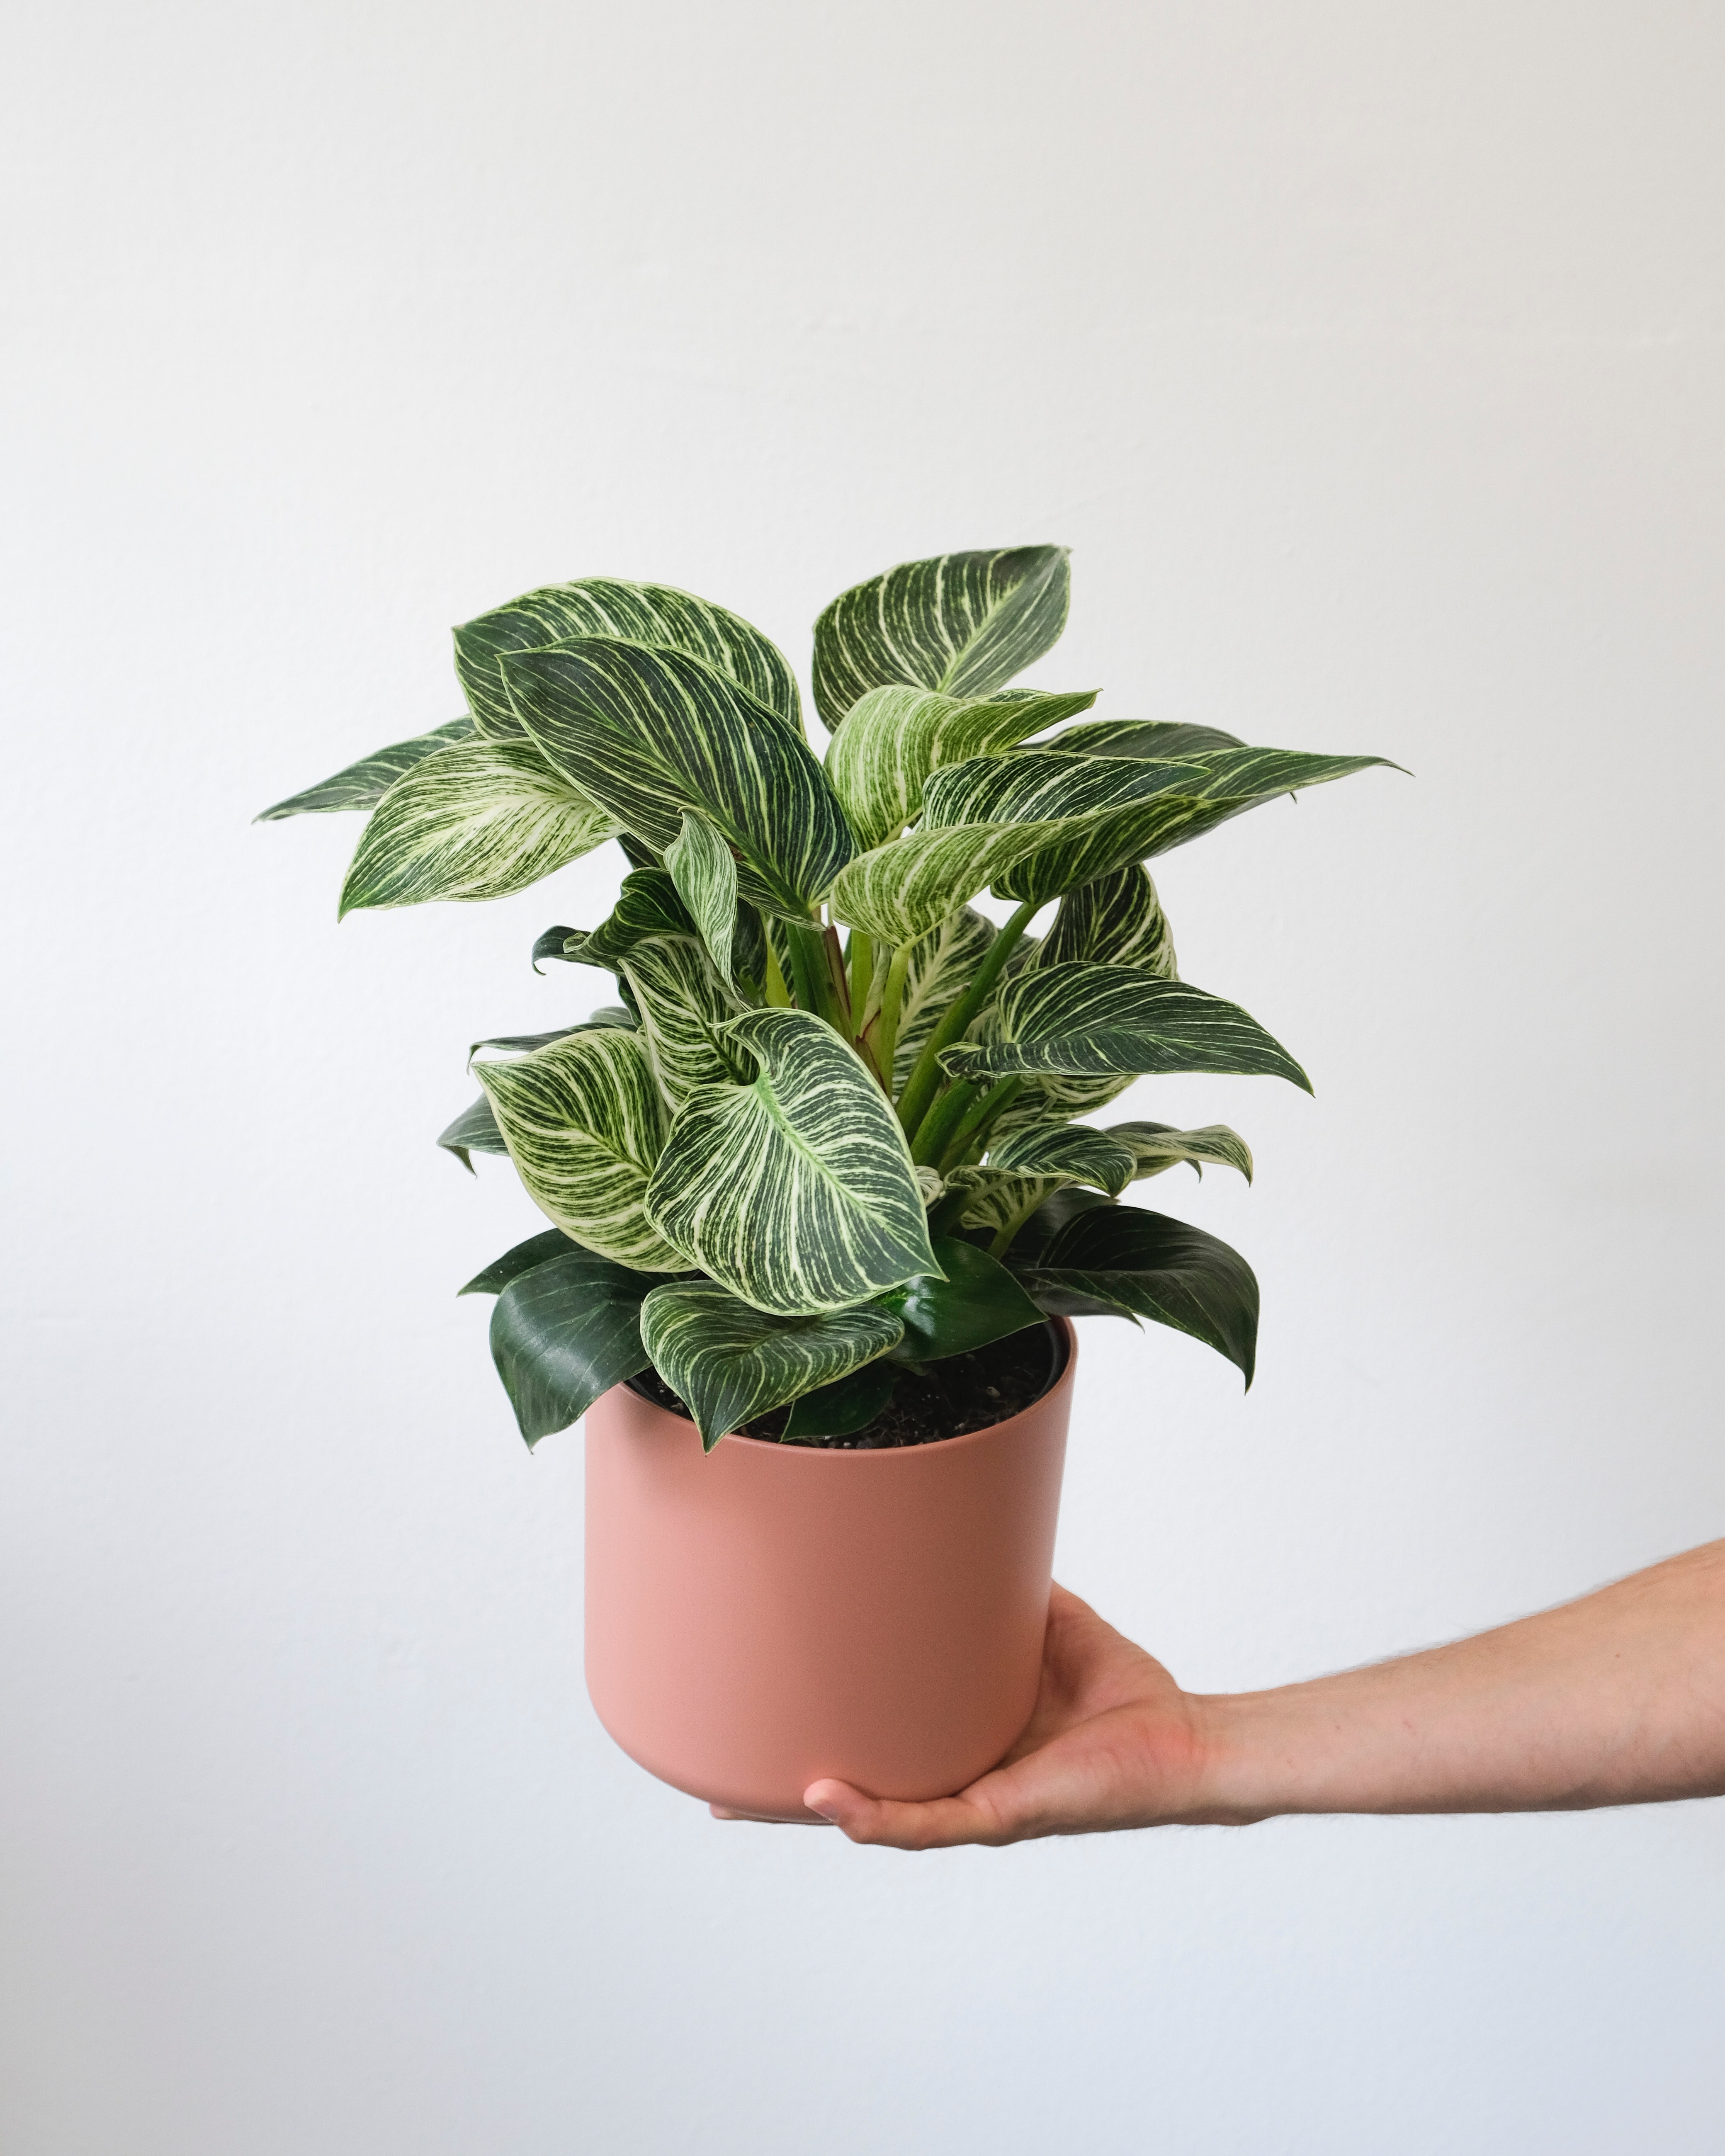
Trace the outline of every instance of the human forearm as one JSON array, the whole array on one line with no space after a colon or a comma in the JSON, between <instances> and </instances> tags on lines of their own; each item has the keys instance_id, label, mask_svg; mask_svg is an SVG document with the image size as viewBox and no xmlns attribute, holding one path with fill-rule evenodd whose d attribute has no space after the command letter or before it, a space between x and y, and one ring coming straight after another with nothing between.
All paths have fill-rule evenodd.
<instances>
[{"instance_id":1,"label":"human forearm","mask_svg":"<svg viewBox=\"0 0 1725 2156\"><path fill-rule=\"evenodd\" d=\"M1323 1679L1259 1693L1204 1697L1194 1701L1205 1759L1190 1818L1242 1822L1282 1813L1494 1811L1589 1807L1725 1794L1725 1541L1675 1558L1568 1605L1440 1649Z\"/></svg>"}]
</instances>

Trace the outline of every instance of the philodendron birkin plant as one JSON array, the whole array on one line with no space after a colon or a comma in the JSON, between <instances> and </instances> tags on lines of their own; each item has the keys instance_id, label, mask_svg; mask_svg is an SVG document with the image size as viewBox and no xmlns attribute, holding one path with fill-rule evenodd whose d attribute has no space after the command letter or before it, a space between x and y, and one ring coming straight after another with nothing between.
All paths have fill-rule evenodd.
<instances>
[{"instance_id":1,"label":"philodendron birkin plant","mask_svg":"<svg viewBox=\"0 0 1725 2156\"><path fill-rule=\"evenodd\" d=\"M1266 1073L1311 1090L1293 1056L1242 1008L1178 978L1173 939L1145 862L1261 803L1384 760L1261 748L1201 725L1086 717L1096 696L1009 686L1058 639L1069 605L1067 551L1039 545L901 564L840 594L814 625L813 696L830 739L824 759L808 742L793 671L768 638L727 609L670 588L595 578L536 590L455 630L455 666L467 711L264 812L370 809L341 896L341 911L508 896L614 839L629 864L613 912L592 929L548 928L531 955L611 973L614 999L556 1031L475 1044L480 1096L439 1141L456 1152L506 1151L552 1228L506 1253L462 1291L495 1293L493 1353L528 1444L576 1420L605 1389L653 1368L688 1407L705 1444L786 1405L783 1441L840 1440L875 1422L904 1375L1069 1313L1147 1318L1195 1336L1252 1378L1259 1290L1246 1261L1209 1233L1122 1199L1129 1186L1182 1164L1252 1173L1249 1147L1230 1128L1089 1120L1142 1075ZM1013 909L999 926L972 903L987 891Z\"/></svg>"}]
</instances>

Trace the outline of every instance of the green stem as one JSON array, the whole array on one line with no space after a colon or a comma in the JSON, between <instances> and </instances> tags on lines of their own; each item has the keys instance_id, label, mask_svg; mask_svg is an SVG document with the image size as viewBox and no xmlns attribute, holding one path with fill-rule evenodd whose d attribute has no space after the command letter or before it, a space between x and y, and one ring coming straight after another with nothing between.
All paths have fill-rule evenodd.
<instances>
[{"instance_id":1,"label":"green stem","mask_svg":"<svg viewBox=\"0 0 1725 2156\"><path fill-rule=\"evenodd\" d=\"M968 990L947 1012L925 1043L909 1075L898 1105L901 1127L914 1137L942 1080L938 1059L941 1051L960 1037L984 1005L1008 960L1038 908L1038 901L1027 901L1019 906L995 937Z\"/></svg>"},{"instance_id":2,"label":"green stem","mask_svg":"<svg viewBox=\"0 0 1725 2156\"><path fill-rule=\"evenodd\" d=\"M798 1007L825 1016L820 988L825 985L825 957L819 946L820 931L812 924L788 921L785 923Z\"/></svg>"},{"instance_id":3,"label":"green stem","mask_svg":"<svg viewBox=\"0 0 1725 2156\"><path fill-rule=\"evenodd\" d=\"M944 1144L935 1163L943 1173L961 1162L983 1134L1022 1088L1025 1081L1023 1074L1014 1074L998 1081L991 1091L965 1113Z\"/></svg>"},{"instance_id":4,"label":"green stem","mask_svg":"<svg viewBox=\"0 0 1725 2156\"><path fill-rule=\"evenodd\" d=\"M936 1164L946 1150L955 1126L962 1120L982 1088L981 1081L972 1077L956 1085L935 1104L919 1128L911 1151L913 1164Z\"/></svg>"},{"instance_id":5,"label":"green stem","mask_svg":"<svg viewBox=\"0 0 1725 2156\"><path fill-rule=\"evenodd\" d=\"M851 932L849 948L850 997L854 1026L860 1031L865 1016L873 972L873 938L858 928Z\"/></svg>"},{"instance_id":6,"label":"green stem","mask_svg":"<svg viewBox=\"0 0 1725 2156\"><path fill-rule=\"evenodd\" d=\"M968 1190L960 1190L944 1194L928 1214L927 1223L931 1240L956 1232L960 1225L963 1211L973 1194Z\"/></svg>"},{"instance_id":7,"label":"green stem","mask_svg":"<svg viewBox=\"0 0 1725 2156\"><path fill-rule=\"evenodd\" d=\"M790 1006L791 996L784 981L775 947L770 934L767 937L767 957L764 989L765 1000L768 1006L783 1008Z\"/></svg>"},{"instance_id":8,"label":"green stem","mask_svg":"<svg viewBox=\"0 0 1725 2156\"><path fill-rule=\"evenodd\" d=\"M888 968L882 998L876 1043L877 1060L890 1089L895 1065L897 1036L904 984L912 946L907 943L895 949Z\"/></svg>"},{"instance_id":9,"label":"green stem","mask_svg":"<svg viewBox=\"0 0 1725 2156\"><path fill-rule=\"evenodd\" d=\"M838 928L829 924L824 930L822 937L825 963L837 1023L847 1039L854 1039L855 1031L849 983Z\"/></svg>"}]
</instances>

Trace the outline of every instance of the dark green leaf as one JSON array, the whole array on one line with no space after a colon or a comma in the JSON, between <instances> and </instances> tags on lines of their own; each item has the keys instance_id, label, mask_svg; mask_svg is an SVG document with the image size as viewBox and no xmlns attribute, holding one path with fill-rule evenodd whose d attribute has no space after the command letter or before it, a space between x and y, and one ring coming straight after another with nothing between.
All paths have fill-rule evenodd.
<instances>
[{"instance_id":1,"label":"dark green leaf","mask_svg":"<svg viewBox=\"0 0 1725 2156\"><path fill-rule=\"evenodd\" d=\"M531 953L531 962L536 973L542 960L550 958L569 963L578 963L565 947L567 942L579 932L564 926L557 925L542 932L534 944Z\"/></svg>"},{"instance_id":2,"label":"dark green leaf","mask_svg":"<svg viewBox=\"0 0 1725 2156\"><path fill-rule=\"evenodd\" d=\"M473 1173L470 1155L471 1150L506 1154L507 1148L488 1099L483 1095L447 1127L436 1141L438 1145L451 1151L470 1173Z\"/></svg>"},{"instance_id":3,"label":"dark green leaf","mask_svg":"<svg viewBox=\"0 0 1725 2156\"><path fill-rule=\"evenodd\" d=\"M890 1361L883 1358L869 1363L845 1378L804 1394L793 1404L783 1434L783 1442L816 1437L848 1435L873 1422L891 1399L897 1373Z\"/></svg>"},{"instance_id":4,"label":"dark green leaf","mask_svg":"<svg viewBox=\"0 0 1725 2156\"><path fill-rule=\"evenodd\" d=\"M1150 875L1142 865L1134 864L1087 882L1062 897L1052 926L1034 952L1033 963L1042 971L1072 961L1132 966L1166 978L1177 978L1178 969L1171 932Z\"/></svg>"},{"instance_id":5,"label":"dark green leaf","mask_svg":"<svg viewBox=\"0 0 1725 2156\"><path fill-rule=\"evenodd\" d=\"M284 800L261 813L254 821L280 820L302 814L368 809L375 806L392 783L410 767L436 750L473 737L475 728L471 716L466 716L427 732L373 752L325 781Z\"/></svg>"},{"instance_id":6,"label":"dark green leaf","mask_svg":"<svg viewBox=\"0 0 1725 2156\"><path fill-rule=\"evenodd\" d=\"M937 1239L932 1249L947 1278L921 1277L876 1299L879 1306L896 1315L904 1326L904 1338L891 1353L896 1361L918 1364L974 1350L1040 1322L1042 1313L1008 1269L975 1245L953 1236Z\"/></svg>"},{"instance_id":7,"label":"dark green leaf","mask_svg":"<svg viewBox=\"0 0 1725 2156\"><path fill-rule=\"evenodd\" d=\"M849 589L829 604L815 624L814 679L816 705L824 722L834 732L861 695L880 685L906 685L971 698L987 697L1050 648L1065 626L1070 583L1066 548L1039 546L950 555L901 565Z\"/></svg>"},{"instance_id":8,"label":"dark green leaf","mask_svg":"<svg viewBox=\"0 0 1725 2156\"><path fill-rule=\"evenodd\" d=\"M665 1276L634 1271L585 1249L572 1248L521 1273L503 1287L491 1320L490 1341L494 1358L527 1445L577 1420L605 1391L647 1367L649 1358L641 1337L643 1297L660 1286Z\"/></svg>"},{"instance_id":9,"label":"dark green leaf","mask_svg":"<svg viewBox=\"0 0 1725 2156\"><path fill-rule=\"evenodd\" d=\"M552 1228L517 1245L493 1262L457 1291L461 1296L475 1293L498 1294L515 1278L536 1266L580 1249L560 1230Z\"/></svg>"},{"instance_id":10,"label":"dark green leaf","mask_svg":"<svg viewBox=\"0 0 1725 2156\"><path fill-rule=\"evenodd\" d=\"M1214 1348L1240 1368L1249 1387L1253 1374L1259 1308L1258 1283L1245 1260L1220 1240L1185 1223L1139 1209L1109 1204L1076 1212L1043 1244L1034 1265L1015 1257L1012 1269L1041 1308L1056 1315L1108 1314L1147 1319L1183 1331Z\"/></svg>"}]
</instances>

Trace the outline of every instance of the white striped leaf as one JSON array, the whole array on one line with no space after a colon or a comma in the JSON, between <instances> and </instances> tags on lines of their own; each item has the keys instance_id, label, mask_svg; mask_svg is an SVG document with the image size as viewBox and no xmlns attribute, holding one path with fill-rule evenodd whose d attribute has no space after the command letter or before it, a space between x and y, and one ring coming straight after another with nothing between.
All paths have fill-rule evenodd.
<instances>
[{"instance_id":1,"label":"white striped leaf","mask_svg":"<svg viewBox=\"0 0 1725 2156\"><path fill-rule=\"evenodd\" d=\"M831 1384L896 1347L905 1329L898 1317L870 1305L815 1316L775 1316L752 1306L713 1281L675 1282L653 1290L641 1306L641 1334L655 1367L688 1407L707 1451L743 1424L803 1394Z\"/></svg>"},{"instance_id":2,"label":"white striped leaf","mask_svg":"<svg viewBox=\"0 0 1725 2156\"><path fill-rule=\"evenodd\" d=\"M894 1072L895 1091L901 1087L925 1040L949 1008L965 990L998 932L988 918L967 906L948 916L913 945L907 962L900 1015Z\"/></svg>"},{"instance_id":3,"label":"white striped leaf","mask_svg":"<svg viewBox=\"0 0 1725 2156\"><path fill-rule=\"evenodd\" d=\"M1131 966L1166 978L1178 978L1178 968L1172 934L1151 877L1142 865L1135 864L1087 882L1062 898L1050 929L1035 949L1033 963L1040 971L1076 960Z\"/></svg>"},{"instance_id":4,"label":"white striped leaf","mask_svg":"<svg viewBox=\"0 0 1725 2156\"><path fill-rule=\"evenodd\" d=\"M824 610L814 627L814 684L816 704L823 721L834 732L861 696L875 686L903 684L968 697L988 696L1052 647L1065 625L1070 585L1066 548L1045 546L954 554L903 564L845 591Z\"/></svg>"},{"instance_id":5,"label":"white striped leaf","mask_svg":"<svg viewBox=\"0 0 1725 2156\"><path fill-rule=\"evenodd\" d=\"M752 903L803 919L855 850L851 833L821 765L798 730L714 669L686 654L588 637L504 660L504 677L523 724L552 767L605 805L621 824L662 855L679 839L688 811L706 818L739 859L738 891Z\"/></svg>"},{"instance_id":6,"label":"white striped leaf","mask_svg":"<svg viewBox=\"0 0 1725 2156\"><path fill-rule=\"evenodd\" d=\"M302 814L363 809L374 807L393 781L434 751L473 737L475 730L472 716L465 715L446 725L373 752L318 784L297 793L261 812L255 821L279 820Z\"/></svg>"},{"instance_id":7,"label":"white striped leaf","mask_svg":"<svg viewBox=\"0 0 1725 2156\"><path fill-rule=\"evenodd\" d=\"M396 906L440 900L477 901L511 895L588 852L614 834L618 826L604 809L548 769L531 745L476 740L435 750L390 785L365 827L343 886L340 911Z\"/></svg>"},{"instance_id":8,"label":"white striped leaf","mask_svg":"<svg viewBox=\"0 0 1725 2156\"><path fill-rule=\"evenodd\" d=\"M563 1251L521 1270L502 1286L489 1330L494 1360L530 1450L541 1437L570 1426L606 1391L649 1366L640 1323L644 1297L663 1282L664 1276L634 1270L593 1252L565 1245Z\"/></svg>"},{"instance_id":9,"label":"white striped leaf","mask_svg":"<svg viewBox=\"0 0 1725 2156\"><path fill-rule=\"evenodd\" d=\"M1141 774L1142 799L1136 807L1129 803L1130 779L1122 785L1118 811L1088 819L1086 829L1063 835L1046 851L1021 858L993 886L997 896L1020 901L1055 897L1110 868L1163 853L1193 840L1234 817L1286 794L1374 767L1398 768L1379 757L1340 757L1244 747L1190 757L1183 766L1155 759L1107 755L1076 759L1102 770ZM1033 782L1038 752L1028 752L996 762L1019 768L1024 813L1036 814L1045 796ZM978 782L961 813L998 816L1006 805L1007 793ZM1204 771L1201 782L1170 787L1166 775L1196 765ZM1064 791L1071 783L1050 772L1050 793ZM1051 762L1060 751L1040 752Z\"/></svg>"},{"instance_id":10,"label":"white striped leaf","mask_svg":"<svg viewBox=\"0 0 1725 2156\"><path fill-rule=\"evenodd\" d=\"M1134 1073L1099 1075L1045 1073L1019 1074L1019 1087L1005 1108L991 1121L992 1143L998 1145L1009 1135L1032 1127L1070 1122L1108 1105L1136 1082ZM999 1005L991 1004L968 1031L968 1042L990 1046L1001 1040Z\"/></svg>"},{"instance_id":11,"label":"white striped leaf","mask_svg":"<svg viewBox=\"0 0 1725 2156\"><path fill-rule=\"evenodd\" d=\"M561 931L565 942L560 955L572 961L614 970L635 944L646 938L667 936L692 937L698 934L696 922L682 901L670 872L656 867L631 870L624 879L612 913L593 932ZM556 931L548 931L541 943L547 943Z\"/></svg>"},{"instance_id":12,"label":"white striped leaf","mask_svg":"<svg viewBox=\"0 0 1725 2156\"><path fill-rule=\"evenodd\" d=\"M697 926L714 963L728 987L735 987L732 953L739 911L736 857L706 817L690 812L684 814L679 835L665 852L665 861L682 902Z\"/></svg>"},{"instance_id":13,"label":"white striped leaf","mask_svg":"<svg viewBox=\"0 0 1725 2156\"><path fill-rule=\"evenodd\" d=\"M858 701L828 748L825 767L861 848L871 848L896 837L920 813L925 784L934 770L1009 748L1094 703L1096 692L1061 695L1032 693L975 701L901 685L872 689Z\"/></svg>"},{"instance_id":14,"label":"white striped leaf","mask_svg":"<svg viewBox=\"0 0 1725 2156\"><path fill-rule=\"evenodd\" d=\"M1104 1135L1130 1150L1135 1160L1132 1180L1144 1179L1182 1163L1191 1164L1200 1174L1204 1163L1228 1165L1240 1173L1250 1185L1253 1178L1253 1159L1247 1143L1228 1127L1214 1126L1185 1131L1153 1122L1137 1121L1108 1126Z\"/></svg>"},{"instance_id":15,"label":"white striped leaf","mask_svg":"<svg viewBox=\"0 0 1725 2156\"><path fill-rule=\"evenodd\" d=\"M921 1273L938 1270L930 1247L922 1197L897 1118L859 1056L826 1022L809 1013L767 1008L732 1020L726 1038L756 1056L762 1068L753 1084L703 1086L680 1110L647 1193L648 1214L667 1243L756 1308L792 1317L841 1309Z\"/></svg>"},{"instance_id":16,"label":"white striped leaf","mask_svg":"<svg viewBox=\"0 0 1725 2156\"><path fill-rule=\"evenodd\" d=\"M838 916L893 943L911 941L988 886L1022 897L1015 876L1021 863L1034 859L1050 897L1137 860L1169 819L1190 817L1192 803L1183 797L1207 777L1200 764L1124 762L1040 750L1021 750L1010 756L978 758L936 773L925 788L921 828L855 860L835 881L829 901Z\"/></svg>"},{"instance_id":17,"label":"white striped leaf","mask_svg":"<svg viewBox=\"0 0 1725 2156\"><path fill-rule=\"evenodd\" d=\"M1220 1072L1281 1075L1310 1092L1310 1081L1286 1050L1239 1006L1184 983L1164 980L1130 968L1079 963L1022 974L1008 986L999 1002L998 1040L988 1044L963 1043L942 1052L941 1063L953 1075L1019 1071L1091 1075Z\"/></svg>"},{"instance_id":18,"label":"white striped leaf","mask_svg":"<svg viewBox=\"0 0 1725 2156\"><path fill-rule=\"evenodd\" d=\"M1092 755L1176 760L1245 746L1238 737L1216 728L1181 722L1113 720L1088 721L1066 730L1045 746Z\"/></svg>"},{"instance_id":19,"label":"white striped leaf","mask_svg":"<svg viewBox=\"0 0 1725 2156\"><path fill-rule=\"evenodd\" d=\"M1131 1144L1083 1123L1054 1123L1011 1133L989 1148L988 1168L1039 1176L1055 1175L1099 1188L1117 1198L1137 1173L1137 1155Z\"/></svg>"},{"instance_id":20,"label":"white striped leaf","mask_svg":"<svg viewBox=\"0 0 1725 2156\"><path fill-rule=\"evenodd\" d=\"M768 638L729 610L669 587L596 578L536 590L454 630L456 670L482 731L499 739L521 736L522 730L503 682L500 663L506 654L585 636L614 638L686 653L706 662L800 730L800 700L791 668Z\"/></svg>"},{"instance_id":21,"label":"white striped leaf","mask_svg":"<svg viewBox=\"0 0 1725 2156\"><path fill-rule=\"evenodd\" d=\"M1240 1368L1249 1388L1254 1368L1259 1306L1258 1283L1245 1259L1218 1239L1180 1221L1133 1207L1108 1204L1086 1209L1066 1220L1037 1252L1034 1265L1014 1264L1012 1268L1039 1306L1053 1315L1108 1314L1151 1320L1187 1332L1217 1350Z\"/></svg>"},{"instance_id":22,"label":"white striped leaf","mask_svg":"<svg viewBox=\"0 0 1725 2156\"><path fill-rule=\"evenodd\" d=\"M636 1030L639 1024L634 1014L620 1004L598 1007L585 1020L530 1034L486 1037L470 1044L469 1061L482 1049L490 1048L511 1054L526 1054L593 1027L610 1027Z\"/></svg>"},{"instance_id":23,"label":"white striped leaf","mask_svg":"<svg viewBox=\"0 0 1725 2156\"><path fill-rule=\"evenodd\" d=\"M727 1038L726 1028L747 1006L726 986L703 945L695 937L654 937L637 941L619 964L641 1012L641 1031L660 1084L674 1111L700 1086L749 1081L754 1075L753 1060Z\"/></svg>"},{"instance_id":24,"label":"white striped leaf","mask_svg":"<svg viewBox=\"0 0 1725 2156\"><path fill-rule=\"evenodd\" d=\"M1034 1209L1055 1193L1075 1186L1075 1178L1055 1172L1044 1175L979 1165L952 1170L946 1181L948 1191L965 1194L958 1219L964 1227L999 1232L1024 1221Z\"/></svg>"},{"instance_id":25,"label":"white striped leaf","mask_svg":"<svg viewBox=\"0 0 1725 2156\"><path fill-rule=\"evenodd\" d=\"M585 1247L639 1270L675 1272L687 1269L680 1255L654 1228L643 1206L649 1178L664 1147L670 1119L645 1046L636 1033L601 1027L580 1033L512 1063L479 1063L475 1065L527 1193L557 1226Z\"/></svg>"}]
</instances>

